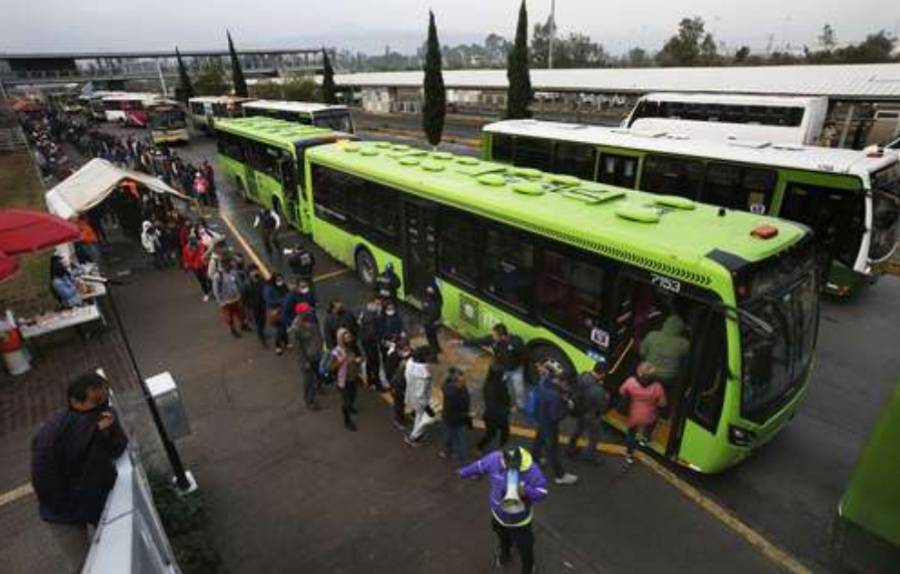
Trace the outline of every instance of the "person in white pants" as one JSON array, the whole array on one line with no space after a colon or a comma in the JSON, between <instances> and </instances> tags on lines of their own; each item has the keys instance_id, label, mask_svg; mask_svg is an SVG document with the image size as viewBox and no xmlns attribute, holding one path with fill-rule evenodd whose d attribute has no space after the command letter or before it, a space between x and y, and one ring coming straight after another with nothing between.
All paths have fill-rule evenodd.
<instances>
[{"instance_id":1,"label":"person in white pants","mask_svg":"<svg viewBox=\"0 0 900 574\"><path fill-rule=\"evenodd\" d=\"M405 401L407 405L411 406L415 414L413 429L405 439L406 444L415 447L421 445L421 440L428 426L437 420L431 406L432 376L428 361L430 354L430 347L419 347L414 350L411 358L407 362L405 368L406 388Z\"/></svg>"}]
</instances>

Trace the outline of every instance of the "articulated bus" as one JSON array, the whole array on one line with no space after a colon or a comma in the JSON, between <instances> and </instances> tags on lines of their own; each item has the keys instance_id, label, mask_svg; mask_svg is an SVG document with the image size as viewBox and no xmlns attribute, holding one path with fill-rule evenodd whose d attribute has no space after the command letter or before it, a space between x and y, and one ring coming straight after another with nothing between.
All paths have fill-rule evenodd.
<instances>
[{"instance_id":1,"label":"articulated bus","mask_svg":"<svg viewBox=\"0 0 900 574\"><path fill-rule=\"evenodd\" d=\"M310 210L308 204L301 201L302 191L306 180L303 168L303 157L309 147L353 137L331 130L265 117L218 119L216 126L220 168L234 179L241 194L247 199L274 209L281 216L306 234L310 232Z\"/></svg>"},{"instance_id":2,"label":"articulated bus","mask_svg":"<svg viewBox=\"0 0 900 574\"><path fill-rule=\"evenodd\" d=\"M258 100L244 103L243 108L245 117L264 116L335 130L346 133L354 133L354 128L350 110L347 106L305 102L289 101Z\"/></svg>"},{"instance_id":3,"label":"articulated bus","mask_svg":"<svg viewBox=\"0 0 900 574\"><path fill-rule=\"evenodd\" d=\"M188 99L188 105L191 121L195 129L203 129L211 134L215 129L216 120L220 118L234 118L243 116L243 110L241 106L244 102L252 101L252 99L235 96L199 96Z\"/></svg>"},{"instance_id":4,"label":"articulated bus","mask_svg":"<svg viewBox=\"0 0 900 574\"><path fill-rule=\"evenodd\" d=\"M824 97L795 97L717 94L651 93L640 98L622 126L636 130L674 132L697 138L722 140L731 139L774 141L784 143L815 145L819 143L828 111L828 99Z\"/></svg>"},{"instance_id":5,"label":"articulated bus","mask_svg":"<svg viewBox=\"0 0 900 574\"><path fill-rule=\"evenodd\" d=\"M170 100L161 99L148 105L146 109L148 116L147 124L153 144L187 143L190 138L186 121L186 115L177 102Z\"/></svg>"},{"instance_id":6,"label":"articulated bus","mask_svg":"<svg viewBox=\"0 0 900 574\"><path fill-rule=\"evenodd\" d=\"M415 306L433 281L443 292L445 324L470 337L487 333L499 321L526 340L534 362L553 357L571 372L589 369L598 355L606 357L611 370L606 384L614 393L641 359L641 343L648 334L672 323L689 345L681 373L668 386L671 409L651 436L652 449L699 472L719 472L743 459L770 440L794 414L809 380L818 327L819 290L812 233L801 225L756 214L716 209L679 196L657 195L445 153L430 153L384 142L346 142L344 134L256 118L219 122L219 161L248 198L268 206L277 200L291 222L330 254L353 268L367 284L390 261L403 279L402 296ZM624 430L624 416L611 412L610 423Z\"/></svg>"},{"instance_id":7,"label":"articulated bus","mask_svg":"<svg viewBox=\"0 0 900 574\"><path fill-rule=\"evenodd\" d=\"M872 152L743 141L701 141L674 134L530 120L508 120L484 126L483 154L486 159L566 174L623 187L678 196L728 208L776 216L806 224L814 230L817 238L820 271L828 278L822 284L830 294L847 295L884 273L896 248L898 214L900 210L900 166L896 152L887 149Z\"/></svg>"},{"instance_id":8,"label":"articulated bus","mask_svg":"<svg viewBox=\"0 0 900 574\"><path fill-rule=\"evenodd\" d=\"M852 474L846 490L838 506L832 541L836 557L847 570L864 574L884 574L896 572L900 563L900 468L900 385L898 383L870 433L859 460Z\"/></svg>"},{"instance_id":9,"label":"articulated bus","mask_svg":"<svg viewBox=\"0 0 900 574\"><path fill-rule=\"evenodd\" d=\"M311 207L312 240L369 282L390 261L403 279L402 296L414 305L421 301L426 287L436 281L443 294L443 321L466 336L486 335L500 321L526 341L533 363L555 358L570 373L589 369L599 354L611 365L606 384L613 394L641 360L642 342L651 332L674 329L689 347L680 373L666 384L672 408L652 433L652 449L699 472L716 473L740 461L772 438L794 414L809 380L818 327L818 290L813 235L805 226L750 213L724 211L677 196L653 195L564 176L382 142L342 142L307 149L305 203ZM624 416L611 412L610 423L624 430Z\"/></svg>"}]
</instances>

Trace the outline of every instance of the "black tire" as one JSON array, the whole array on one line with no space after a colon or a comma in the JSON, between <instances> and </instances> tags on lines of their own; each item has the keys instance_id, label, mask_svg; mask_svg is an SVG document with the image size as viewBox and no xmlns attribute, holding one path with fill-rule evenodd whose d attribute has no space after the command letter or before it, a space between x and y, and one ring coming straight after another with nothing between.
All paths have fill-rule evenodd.
<instances>
[{"instance_id":1,"label":"black tire","mask_svg":"<svg viewBox=\"0 0 900 574\"><path fill-rule=\"evenodd\" d=\"M550 359L554 360L562 366L564 372L570 375L574 375L575 371L574 367L566 354L555 345L547 341L542 343L537 343L529 347L528 363L526 369L526 379L529 384L536 384L538 381L538 373L535 365Z\"/></svg>"},{"instance_id":2,"label":"black tire","mask_svg":"<svg viewBox=\"0 0 900 574\"><path fill-rule=\"evenodd\" d=\"M362 247L357 250L355 257L355 266L358 278L368 287L373 287L378 273L378 269L376 261L368 249Z\"/></svg>"}]
</instances>

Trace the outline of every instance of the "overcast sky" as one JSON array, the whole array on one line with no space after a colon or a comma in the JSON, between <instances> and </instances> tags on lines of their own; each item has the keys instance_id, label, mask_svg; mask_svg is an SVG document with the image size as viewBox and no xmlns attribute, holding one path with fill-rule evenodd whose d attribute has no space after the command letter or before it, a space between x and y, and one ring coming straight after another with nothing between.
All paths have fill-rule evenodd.
<instances>
[{"instance_id":1,"label":"overcast sky","mask_svg":"<svg viewBox=\"0 0 900 574\"><path fill-rule=\"evenodd\" d=\"M15 52L28 51L154 49L224 47L224 28L230 28L239 48L287 46L301 47L325 45L379 53L388 45L401 52L411 52L424 40L428 7L435 11L442 44L479 41L490 32L512 37L519 0L141 0L0 0L0 51ZM638 44L655 51L674 30L681 16L702 16L717 39L732 47L746 44L759 51L765 49L771 34L777 47L787 41L794 45L813 44L824 23L832 23L840 43L857 41L881 27L895 34L900 23L900 2L885 0L637 0L557 0L557 20L560 33L584 32L616 54ZM530 23L547 19L550 0L528 0Z\"/></svg>"}]
</instances>

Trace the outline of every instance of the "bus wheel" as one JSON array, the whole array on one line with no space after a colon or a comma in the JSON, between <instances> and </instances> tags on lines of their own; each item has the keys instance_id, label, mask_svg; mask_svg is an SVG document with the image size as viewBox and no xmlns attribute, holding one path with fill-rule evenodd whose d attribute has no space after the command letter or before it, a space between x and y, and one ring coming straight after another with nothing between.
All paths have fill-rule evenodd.
<instances>
[{"instance_id":1,"label":"bus wheel","mask_svg":"<svg viewBox=\"0 0 900 574\"><path fill-rule=\"evenodd\" d=\"M365 285L370 287L374 285L375 279L378 273L377 264L371 253L364 246L357 249L355 257L355 265L357 274L359 278Z\"/></svg>"},{"instance_id":2,"label":"bus wheel","mask_svg":"<svg viewBox=\"0 0 900 574\"><path fill-rule=\"evenodd\" d=\"M526 377L529 384L537 384L539 375L535 365L548 360L556 361L562 368L565 373L570 374L575 374L575 369L565 353L552 343L546 342L540 342L529 347L529 357L526 369Z\"/></svg>"}]
</instances>

